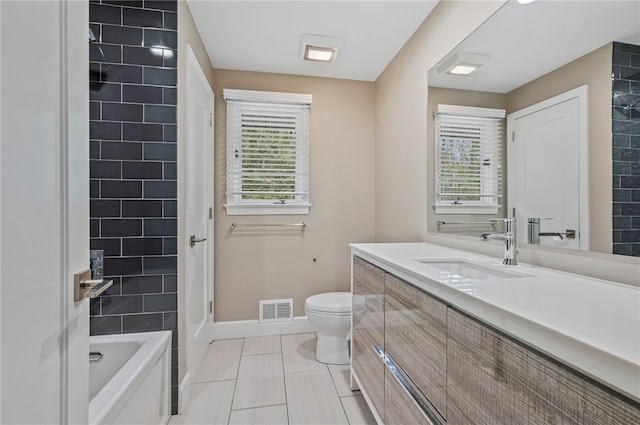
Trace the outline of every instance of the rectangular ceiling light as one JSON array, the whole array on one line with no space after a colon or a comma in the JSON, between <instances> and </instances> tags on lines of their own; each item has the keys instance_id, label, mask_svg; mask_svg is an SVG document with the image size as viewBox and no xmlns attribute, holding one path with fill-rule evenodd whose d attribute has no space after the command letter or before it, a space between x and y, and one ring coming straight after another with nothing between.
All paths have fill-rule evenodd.
<instances>
[{"instance_id":1,"label":"rectangular ceiling light","mask_svg":"<svg viewBox=\"0 0 640 425\"><path fill-rule=\"evenodd\" d=\"M463 52L457 52L449 58L443 61L443 62L437 69L438 73L444 74L464 76L468 75L475 71L489 61L490 57L489 55Z\"/></svg>"},{"instance_id":2,"label":"rectangular ceiling light","mask_svg":"<svg viewBox=\"0 0 640 425\"><path fill-rule=\"evenodd\" d=\"M304 54L303 58L304 60L325 62L329 62L333 60L335 55L336 49L327 47L322 47L310 45L306 45Z\"/></svg>"},{"instance_id":3,"label":"rectangular ceiling light","mask_svg":"<svg viewBox=\"0 0 640 425\"><path fill-rule=\"evenodd\" d=\"M342 40L338 38L334 37L315 35L303 34L301 38L301 58L306 61L325 62L332 62L337 58L338 51L342 44Z\"/></svg>"}]
</instances>

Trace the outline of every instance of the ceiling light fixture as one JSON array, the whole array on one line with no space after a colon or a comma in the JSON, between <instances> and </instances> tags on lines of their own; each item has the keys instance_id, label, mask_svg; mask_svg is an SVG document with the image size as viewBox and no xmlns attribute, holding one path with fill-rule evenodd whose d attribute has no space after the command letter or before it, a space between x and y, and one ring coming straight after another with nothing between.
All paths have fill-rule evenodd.
<instances>
[{"instance_id":1,"label":"ceiling light fixture","mask_svg":"<svg viewBox=\"0 0 640 425\"><path fill-rule=\"evenodd\" d=\"M489 55L480 54L463 52L456 52L439 66L437 68L438 73L452 75L465 76L470 74L484 65L489 61L490 57Z\"/></svg>"},{"instance_id":2,"label":"ceiling light fixture","mask_svg":"<svg viewBox=\"0 0 640 425\"><path fill-rule=\"evenodd\" d=\"M303 34L301 38L301 56L303 60L318 62L334 62L337 56L338 51L342 44L342 40L335 37Z\"/></svg>"}]
</instances>

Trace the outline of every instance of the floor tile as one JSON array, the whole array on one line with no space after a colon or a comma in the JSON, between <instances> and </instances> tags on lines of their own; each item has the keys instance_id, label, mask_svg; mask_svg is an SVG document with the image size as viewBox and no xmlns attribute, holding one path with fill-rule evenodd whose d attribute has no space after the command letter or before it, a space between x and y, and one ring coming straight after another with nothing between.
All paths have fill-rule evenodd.
<instances>
[{"instance_id":1,"label":"floor tile","mask_svg":"<svg viewBox=\"0 0 640 425\"><path fill-rule=\"evenodd\" d=\"M242 356L277 353L281 353L281 342L279 334L274 336L263 336L259 337L245 338Z\"/></svg>"},{"instance_id":2,"label":"floor tile","mask_svg":"<svg viewBox=\"0 0 640 425\"><path fill-rule=\"evenodd\" d=\"M287 405L290 424L348 424L346 415L335 388L329 372L325 370L286 374L285 378L287 394Z\"/></svg>"},{"instance_id":3,"label":"floor tile","mask_svg":"<svg viewBox=\"0 0 640 425\"><path fill-rule=\"evenodd\" d=\"M357 395L361 393L358 391L352 391L350 387L350 365L328 365L329 370L338 394L340 397Z\"/></svg>"},{"instance_id":4,"label":"floor tile","mask_svg":"<svg viewBox=\"0 0 640 425\"><path fill-rule=\"evenodd\" d=\"M249 356L242 357L239 370L233 404L233 410L282 404L286 403L282 357L280 353L272 354Z\"/></svg>"},{"instance_id":5,"label":"floor tile","mask_svg":"<svg viewBox=\"0 0 640 425\"><path fill-rule=\"evenodd\" d=\"M229 425L288 425L288 419L286 405L281 405L271 406L258 408L238 410L231 411Z\"/></svg>"},{"instance_id":6,"label":"floor tile","mask_svg":"<svg viewBox=\"0 0 640 425\"><path fill-rule=\"evenodd\" d=\"M356 396L341 397L341 401L348 419L350 425L376 425L376 421L367 404L363 396L361 394Z\"/></svg>"},{"instance_id":7,"label":"floor tile","mask_svg":"<svg viewBox=\"0 0 640 425\"><path fill-rule=\"evenodd\" d=\"M241 356L244 339L232 339L228 340L216 340L210 344L200 366L195 374L193 382L196 383L236 379Z\"/></svg>"},{"instance_id":8,"label":"floor tile","mask_svg":"<svg viewBox=\"0 0 640 425\"><path fill-rule=\"evenodd\" d=\"M284 367L285 373L293 373L318 370L326 370L327 366L317 361L315 357L316 337L314 333L305 333L307 334L281 335L282 345L282 351L284 362Z\"/></svg>"},{"instance_id":9,"label":"floor tile","mask_svg":"<svg viewBox=\"0 0 640 425\"><path fill-rule=\"evenodd\" d=\"M231 380L227 381L211 382L192 385L191 390L190 399L183 414L172 416L168 425L187 425L210 424L226 424L229 418L234 391L235 381Z\"/></svg>"}]
</instances>

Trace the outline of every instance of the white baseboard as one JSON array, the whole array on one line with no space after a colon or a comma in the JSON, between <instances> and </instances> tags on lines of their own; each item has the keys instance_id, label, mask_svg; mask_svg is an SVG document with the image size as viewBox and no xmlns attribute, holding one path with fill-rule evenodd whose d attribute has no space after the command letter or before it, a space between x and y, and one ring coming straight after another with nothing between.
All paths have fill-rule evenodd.
<instances>
[{"instance_id":1,"label":"white baseboard","mask_svg":"<svg viewBox=\"0 0 640 425\"><path fill-rule=\"evenodd\" d=\"M189 373L186 373L178 388L178 410L177 414L182 414L189 400L190 396L191 385L193 378Z\"/></svg>"},{"instance_id":2,"label":"white baseboard","mask_svg":"<svg viewBox=\"0 0 640 425\"><path fill-rule=\"evenodd\" d=\"M212 324L213 333L214 339L230 339L248 337L267 336L285 334L291 334L311 332L316 332L317 328L309 322L306 316L294 317L293 322L261 323L257 320L234 321L224 322L217 322Z\"/></svg>"}]
</instances>

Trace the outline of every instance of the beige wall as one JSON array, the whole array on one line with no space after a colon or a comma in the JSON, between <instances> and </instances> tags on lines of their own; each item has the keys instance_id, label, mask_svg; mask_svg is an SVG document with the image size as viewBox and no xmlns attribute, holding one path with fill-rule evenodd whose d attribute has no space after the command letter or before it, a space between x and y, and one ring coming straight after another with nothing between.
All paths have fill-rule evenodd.
<instances>
[{"instance_id":1,"label":"beige wall","mask_svg":"<svg viewBox=\"0 0 640 425\"><path fill-rule=\"evenodd\" d=\"M211 82L213 70L197 30L189 9L185 1L178 0L178 83L177 88L178 96L177 105L178 147L178 197L182 197L185 190L185 178L184 161L180 160L184 157L184 146L186 138L185 116L186 94L187 43L190 45L207 79ZM186 372L185 342L186 330L184 326L185 322L184 316L186 312L184 294L185 296L185 262L183 250L179 250L178 261L178 307L179 369L178 382L181 382ZM178 224L178 241L186 240L186 232L184 226L185 211L179 201Z\"/></svg>"},{"instance_id":2,"label":"beige wall","mask_svg":"<svg viewBox=\"0 0 640 425\"><path fill-rule=\"evenodd\" d=\"M610 43L507 94L507 113L514 112L554 96L585 84L589 85L589 172L590 176L589 187L590 238L591 244L590 250L605 253L612 253L612 144L611 86L612 44Z\"/></svg>"},{"instance_id":3,"label":"beige wall","mask_svg":"<svg viewBox=\"0 0 640 425\"><path fill-rule=\"evenodd\" d=\"M489 225L480 226L476 225L465 225L437 226L437 220L462 222L485 221L499 217L506 217L505 213L507 204L506 173L506 167L502 189L503 197L500 201L503 208L495 215L472 215L458 214L454 215L440 214L436 215L433 207L435 203L435 134L434 129L435 123L433 112L438 104L443 104L502 109L506 109L507 95L485 92L449 89L430 87L428 91L428 113L427 122L429 130L427 134L427 157L431 159L427 163L427 193L432 194L427 200L428 232L439 231L443 233L479 234L483 231L491 231L495 229ZM503 145L503 156L506 160L506 147ZM506 128L506 119L502 123ZM506 143L505 137L503 133L503 142Z\"/></svg>"},{"instance_id":4,"label":"beige wall","mask_svg":"<svg viewBox=\"0 0 640 425\"><path fill-rule=\"evenodd\" d=\"M350 290L350 253L348 244L354 242L372 242L374 237L374 121L375 83L322 78L224 70L215 69L213 87L216 95L215 128L215 321L226 321L258 319L258 300L294 298L294 316L303 316L305 297L322 292ZM224 88L313 94L310 121L310 199L312 206L309 215L289 216L227 216L225 209L225 155L226 105L222 97ZM297 229L230 230L231 223L296 223L306 221L307 227L304 234Z\"/></svg>"},{"instance_id":5,"label":"beige wall","mask_svg":"<svg viewBox=\"0 0 640 425\"><path fill-rule=\"evenodd\" d=\"M428 115L427 96L428 90L427 71L500 7L506 1L469 1L457 2L441 1L376 81L376 195L375 207L376 225L376 242L424 241L428 230L427 215L428 200L434 193L427 190L427 164L430 159L427 153Z\"/></svg>"}]
</instances>

